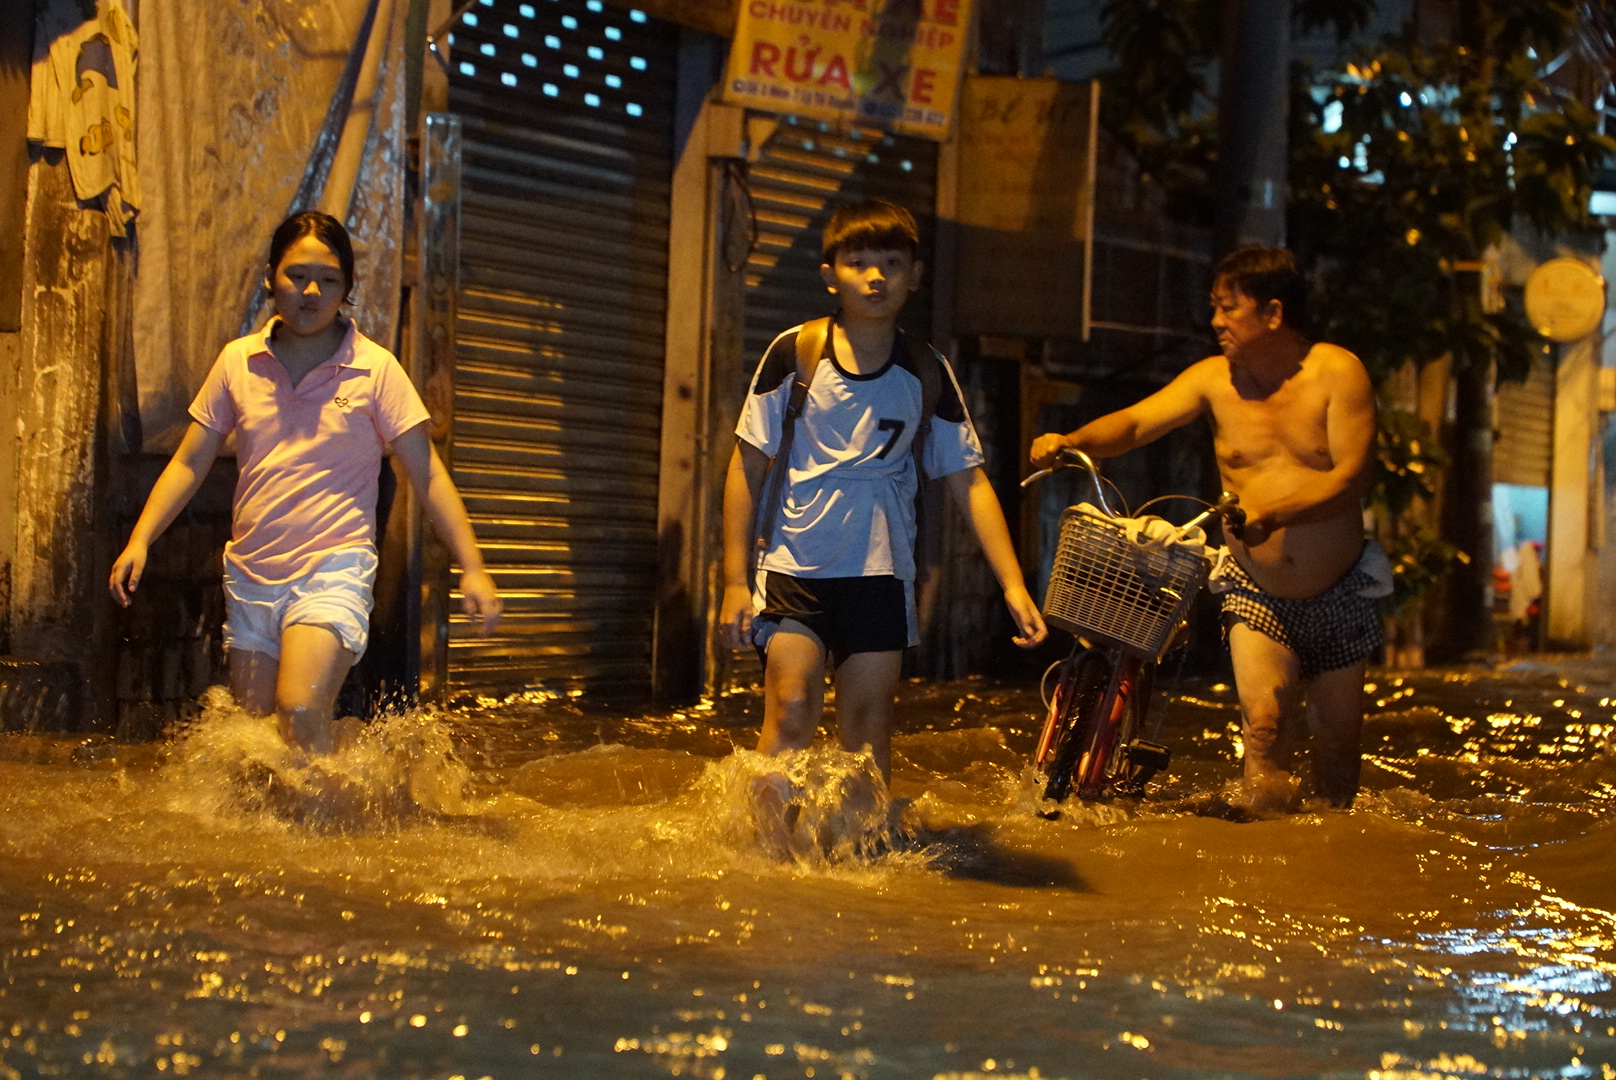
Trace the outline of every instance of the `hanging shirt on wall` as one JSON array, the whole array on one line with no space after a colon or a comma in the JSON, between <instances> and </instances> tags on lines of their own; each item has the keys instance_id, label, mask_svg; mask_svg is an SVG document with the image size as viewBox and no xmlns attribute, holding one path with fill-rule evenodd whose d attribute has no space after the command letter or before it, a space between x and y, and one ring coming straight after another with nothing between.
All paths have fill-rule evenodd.
<instances>
[{"instance_id":1,"label":"hanging shirt on wall","mask_svg":"<svg viewBox=\"0 0 1616 1080\"><path fill-rule=\"evenodd\" d=\"M135 158L135 75L137 44L135 29L121 0L98 0L94 16L87 19L81 0L51 0L37 19L27 133L29 141L64 150L76 197L87 202L102 196L114 235L123 236L141 204Z\"/></svg>"}]
</instances>

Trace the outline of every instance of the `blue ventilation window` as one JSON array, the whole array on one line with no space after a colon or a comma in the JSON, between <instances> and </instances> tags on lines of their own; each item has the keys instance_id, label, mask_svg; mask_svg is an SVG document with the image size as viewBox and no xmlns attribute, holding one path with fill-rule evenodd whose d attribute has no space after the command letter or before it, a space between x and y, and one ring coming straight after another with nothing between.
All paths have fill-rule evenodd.
<instances>
[{"instance_id":1,"label":"blue ventilation window","mask_svg":"<svg viewBox=\"0 0 1616 1080\"><path fill-rule=\"evenodd\" d=\"M636 56L630 58L630 65L634 70L641 71L647 70L648 65L646 59Z\"/></svg>"},{"instance_id":2,"label":"blue ventilation window","mask_svg":"<svg viewBox=\"0 0 1616 1080\"><path fill-rule=\"evenodd\" d=\"M639 104L630 102L626 105L625 110L629 116L640 117L643 113L643 109Z\"/></svg>"},{"instance_id":3,"label":"blue ventilation window","mask_svg":"<svg viewBox=\"0 0 1616 1080\"><path fill-rule=\"evenodd\" d=\"M605 83L608 87L619 90L622 86L622 81L621 77L615 74L607 74L604 78Z\"/></svg>"},{"instance_id":4,"label":"blue ventilation window","mask_svg":"<svg viewBox=\"0 0 1616 1080\"><path fill-rule=\"evenodd\" d=\"M618 28L613 26L609 26L604 29L604 33L607 39L614 41L620 41L622 37L622 31Z\"/></svg>"},{"instance_id":5,"label":"blue ventilation window","mask_svg":"<svg viewBox=\"0 0 1616 1080\"><path fill-rule=\"evenodd\" d=\"M580 69L575 65L567 64L563 66L563 73L570 78L578 78L580 74Z\"/></svg>"},{"instance_id":6,"label":"blue ventilation window","mask_svg":"<svg viewBox=\"0 0 1616 1080\"><path fill-rule=\"evenodd\" d=\"M587 8L592 12L598 13L603 11L603 7L602 0L587 0Z\"/></svg>"},{"instance_id":7,"label":"blue ventilation window","mask_svg":"<svg viewBox=\"0 0 1616 1080\"><path fill-rule=\"evenodd\" d=\"M597 94L587 92L584 96L585 103L592 107L599 107L601 100Z\"/></svg>"},{"instance_id":8,"label":"blue ventilation window","mask_svg":"<svg viewBox=\"0 0 1616 1080\"><path fill-rule=\"evenodd\" d=\"M637 9L633 9L630 13L631 20L637 23L647 23L647 13Z\"/></svg>"},{"instance_id":9,"label":"blue ventilation window","mask_svg":"<svg viewBox=\"0 0 1616 1080\"><path fill-rule=\"evenodd\" d=\"M517 79L515 75L507 72L501 74L501 81L503 85L514 88L517 84Z\"/></svg>"},{"instance_id":10,"label":"blue ventilation window","mask_svg":"<svg viewBox=\"0 0 1616 1080\"><path fill-rule=\"evenodd\" d=\"M547 47L553 50L559 50L561 47L561 40L556 35L547 35L544 40Z\"/></svg>"},{"instance_id":11,"label":"blue ventilation window","mask_svg":"<svg viewBox=\"0 0 1616 1080\"><path fill-rule=\"evenodd\" d=\"M519 30L515 25L507 23L503 27L503 32L505 36L516 39L519 35Z\"/></svg>"},{"instance_id":12,"label":"blue ventilation window","mask_svg":"<svg viewBox=\"0 0 1616 1080\"><path fill-rule=\"evenodd\" d=\"M577 30L579 26L578 20L573 16L567 15L562 17L562 24L564 28L571 30Z\"/></svg>"},{"instance_id":13,"label":"blue ventilation window","mask_svg":"<svg viewBox=\"0 0 1616 1080\"><path fill-rule=\"evenodd\" d=\"M603 61L605 57L604 50L597 46L589 46L587 52L588 56L593 60L598 61Z\"/></svg>"},{"instance_id":14,"label":"blue ventilation window","mask_svg":"<svg viewBox=\"0 0 1616 1080\"><path fill-rule=\"evenodd\" d=\"M544 83L542 88L545 96L555 97L559 95L559 89L557 85L553 83Z\"/></svg>"},{"instance_id":15,"label":"blue ventilation window","mask_svg":"<svg viewBox=\"0 0 1616 1080\"><path fill-rule=\"evenodd\" d=\"M523 4L519 6L519 12L524 18L532 19L536 17L536 10L531 4Z\"/></svg>"},{"instance_id":16,"label":"blue ventilation window","mask_svg":"<svg viewBox=\"0 0 1616 1080\"><path fill-rule=\"evenodd\" d=\"M462 20L466 25L474 27L478 25L478 18L476 14L468 11L463 15Z\"/></svg>"},{"instance_id":17,"label":"blue ventilation window","mask_svg":"<svg viewBox=\"0 0 1616 1080\"><path fill-rule=\"evenodd\" d=\"M468 62L460 62L459 69L462 74L468 76L476 76L476 69L474 65Z\"/></svg>"},{"instance_id":18,"label":"blue ventilation window","mask_svg":"<svg viewBox=\"0 0 1616 1080\"><path fill-rule=\"evenodd\" d=\"M538 67L538 62L535 55L527 53L523 53L521 59L523 64L528 67Z\"/></svg>"},{"instance_id":19,"label":"blue ventilation window","mask_svg":"<svg viewBox=\"0 0 1616 1080\"><path fill-rule=\"evenodd\" d=\"M495 56L495 46L491 43L483 43L480 47L480 51L483 55L491 57Z\"/></svg>"}]
</instances>

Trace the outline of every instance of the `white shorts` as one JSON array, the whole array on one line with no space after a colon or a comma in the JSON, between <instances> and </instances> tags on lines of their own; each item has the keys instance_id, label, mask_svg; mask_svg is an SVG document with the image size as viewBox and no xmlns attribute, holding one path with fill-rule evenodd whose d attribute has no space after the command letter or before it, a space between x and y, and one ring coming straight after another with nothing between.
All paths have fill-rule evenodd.
<instances>
[{"instance_id":1,"label":"white shorts","mask_svg":"<svg viewBox=\"0 0 1616 1080\"><path fill-rule=\"evenodd\" d=\"M319 561L309 572L292 582L263 586L237 571L226 558L223 579L226 608L224 642L226 649L257 652L279 659L282 632L291 625L317 625L329 629L356 658L366 649L378 561L376 550L368 546L339 549Z\"/></svg>"}]
</instances>

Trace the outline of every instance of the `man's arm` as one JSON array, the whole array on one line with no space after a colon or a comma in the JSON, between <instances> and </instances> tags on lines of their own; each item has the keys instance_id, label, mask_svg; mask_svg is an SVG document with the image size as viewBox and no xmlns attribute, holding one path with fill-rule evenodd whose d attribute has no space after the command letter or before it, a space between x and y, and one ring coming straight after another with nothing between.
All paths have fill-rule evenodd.
<instances>
[{"instance_id":1,"label":"man's arm","mask_svg":"<svg viewBox=\"0 0 1616 1080\"><path fill-rule=\"evenodd\" d=\"M720 633L729 648L740 648L749 643L752 611L751 583L749 574L754 537L752 533L757 497L770 461L762 451L743 439L738 439L726 477L723 504L723 557L724 587L719 616Z\"/></svg>"},{"instance_id":2,"label":"man's arm","mask_svg":"<svg viewBox=\"0 0 1616 1080\"><path fill-rule=\"evenodd\" d=\"M1033 442L1030 459L1040 469L1052 463L1060 450L1070 447L1100 458L1116 456L1147 444L1203 415L1209 406L1204 384L1218 363L1227 363L1220 356L1201 361L1185 370L1167 386L1135 404L1102 417L1067 435L1049 434L1040 436Z\"/></svg>"},{"instance_id":3,"label":"man's arm","mask_svg":"<svg viewBox=\"0 0 1616 1080\"><path fill-rule=\"evenodd\" d=\"M1254 506L1248 506L1244 542L1254 546L1276 529L1330 519L1359 511L1367 486L1377 427L1377 407L1373 387L1359 359L1342 350L1332 365L1332 384L1326 411L1326 443L1332 464L1330 470L1307 473L1304 481L1287 490L1264 495Z\"/></svg>"},{"instance_id":4,"label":"man's arm","mask_svg":"<svg viewBox=\"0 0 1616 1080\"><path fill-rule=\"evenodd\" d=\"M450 549L462 570L460 583L463 609L484 638L492 633L501 615L502 605L492 578L487 572L462 500L448 472L435 450L427 433L427 421L406 430L389 447L403 466L436 531Z\"/></svg>"},{"instance_id":5,"label":"man's arm","mask_svg":"<svg viewBox=\"0 0 1616 1080\"><path fill-rule=\"evenodd\" d=\"M943 479L953 499L966 513L984 553L1001 586L1006 604L1020 632L1013 640L1022 648L1032 648L1046 639L1047 631L1038 607L1028 592L1000 504L988 478L979 466L946 475Z\"/></svg>"}]
</instances>

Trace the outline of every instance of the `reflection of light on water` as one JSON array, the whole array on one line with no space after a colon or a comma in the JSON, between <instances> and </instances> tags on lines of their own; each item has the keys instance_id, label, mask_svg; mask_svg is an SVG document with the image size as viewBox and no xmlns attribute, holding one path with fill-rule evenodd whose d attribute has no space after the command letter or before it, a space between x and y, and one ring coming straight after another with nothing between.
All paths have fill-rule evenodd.
<instances>
[{"instance_id":1,"label":"reflection of light on water","mask_svg":"<svg viewBox=\"0 0 1616 1080\"><path fill-rule=\"evenodd\" d=\"M757 698L736 694L664 714L608 714L564 695L537 691L370 732L370 758L336 768L346 786L397 812L310 820L242 763L273 763L277 750L259 728L228 723L166 747L0 741L0 1073L154 1075L692 1076L1022 1078L1233 1075L1437 1077L1595 1077L1616 1048L1616 924L1590 904L1604 894L1596 872L1616 851L1607 808L1616 800L1610 722L1580 690L1414 675L1378 678L1369 730L1375 768L1358 809L1238 825L1194 814L1237 769L1228 758L1235 711L1228 688L1177 699L1162 735L1176 753L1158 799L1077 809L1050 823L1030 812L1019 780L1036 733L1035 695L979 683L936 689L911 685L889 804L856 778L868 769L833 750L788 763L729 753L756 740ZM762 855L747 820L748 778L782 765L819 793L802 859Z\"/></svg>"},{"instance_id":2,"label":"reflection of light on water","mask_svg":"<svg viewBox=\"0 0 1616 1080\"><path fill-rule=\"evenodd\" d=\"M1581 1032L1585 1023L1612 1016L1611 1009L1590 998L1609 993L1616 985L1616 964L1611 958L1616 942L1616 918L1604 911L1582 907L1552 895L1544 895L1527 910L1498 913L1514 920L1534 919L1540 924L1493 929L1455 928L1418 935L1413 943L1400 947L1392 941L1382 943L1395 949L1449 957L1499 957L1525 962L1525 967L1515 970L1458 969L1445 965L1414 967L1418 976L1457 992L1461 1009L1476 1030L1490 1032L1495 1046L1525 1039L1528 1032L1552 1030L1549 1014L1569 1019L1574 1031Z\"/></svg>"}]
</instances>

